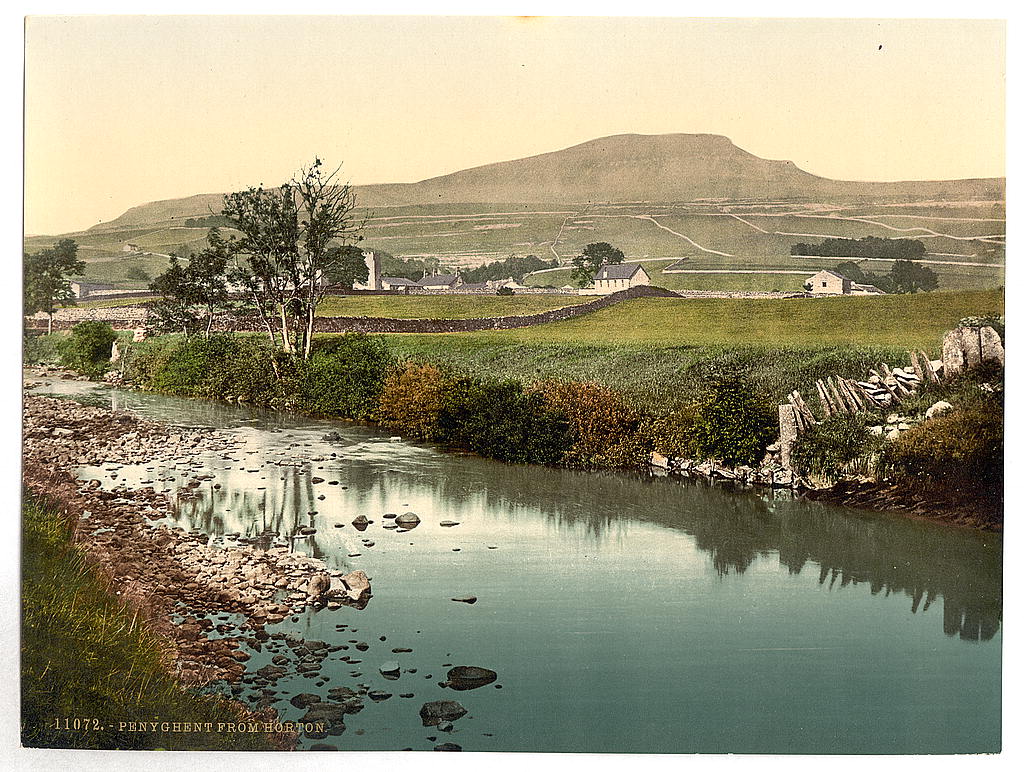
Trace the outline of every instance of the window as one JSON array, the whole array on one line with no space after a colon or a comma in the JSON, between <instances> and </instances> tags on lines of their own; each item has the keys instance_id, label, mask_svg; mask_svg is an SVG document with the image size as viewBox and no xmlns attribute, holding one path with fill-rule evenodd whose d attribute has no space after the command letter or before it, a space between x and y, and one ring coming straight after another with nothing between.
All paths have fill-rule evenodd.
<instances>
[{"instance_id":1,"label":"window","mask_svg":"<svg viewBox=\"0 0 1024 772\"><path fill-rule=\"evenodd\" d=\"M823 287L827 287L827 282L828 281L824 280L821 282L821 286Z\"/></svg>"}]
</instances>

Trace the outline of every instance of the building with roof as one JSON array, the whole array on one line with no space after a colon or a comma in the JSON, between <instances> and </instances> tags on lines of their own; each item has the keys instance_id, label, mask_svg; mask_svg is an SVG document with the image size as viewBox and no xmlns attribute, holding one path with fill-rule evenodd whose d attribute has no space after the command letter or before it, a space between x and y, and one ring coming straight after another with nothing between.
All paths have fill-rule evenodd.
<instances>
[{"instance_id":1,"label":"building with roof","mask_svg":"<svg viewBox=\"0 0 1024 772\"><path fill-rule=\"evenodd\" d=\"M650 284L650 277L640 263L620 263L602 266L594 277L594 287L585 294L599 294L604 295L628 289L635 286Z\"/></svg>"},{"instance_id":2,"label":"building with roof","mask_svg":"<svg viewBox=\"0 0 1024 772\"><path fill-rule=\"evenodd\" d=\"M420 288L421 285L416 281L401 277L392 277L382 276L380 279L381 289L386 291L399 290L408 292L410 288Z\"/></svg>"},{"instance_id":3,"label":"building with roof","mask_svg":"<svg viewBox=\"0 0 1024 772\"><path fill-rule=\"evenodd\" d=\"M418 282L419 286L425 289L436 291L453 290L459 288L463 283L462 277L457 274L438 274L433 276L425 276Z\"/></svg>"},{"instance_id":4,"label":"building with roof","mask_svg":"<svg viewBox=\"0 0 1024 772\"><path fill-rule=\"evenodd\" d=\"M888 294L874 285L857 283L837 272L826 269L815 274L806 281L804 286L813 295L881 295Z\"/></svg>"},{"instance_id":5,"label":"building with roof","mask_svg":"<svg viewBox=\"0 0 1024 772\"><path fill-rule=\"evenodd\" d=\"M848 278L834 271L825 269L820 271L812 276L805 282L805 286L812 295L846 295L851 294L853 282Z\"/></svg>"}]
</instances>

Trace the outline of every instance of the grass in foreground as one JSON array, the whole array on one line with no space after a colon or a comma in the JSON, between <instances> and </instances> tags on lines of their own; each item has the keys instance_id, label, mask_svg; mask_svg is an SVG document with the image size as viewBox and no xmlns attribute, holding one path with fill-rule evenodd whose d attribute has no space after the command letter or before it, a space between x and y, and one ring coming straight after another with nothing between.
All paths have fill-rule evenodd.
<instances>
[{"instance_id":1,"label":"grass in foreground","mask_svg":"<svg viewBox=\"0 0 1024 772\"><path fill-rule=\"evenodd\" d=\"M118 722L146 721L234 723L240 718L218 698L186 692L163 669L161 640L110 595L102 580L85 562L79 549L70 543L70 527L63 515L26 495L23 507L21 686L22 705L21 736L23 745L34 747L93 749L272 750L268 737L262 734L142 732L119 731ZM75 720L89 719L89 728L58 729L55 722L67 718L73 728ZM93 728L92 719L99 721L100 729Z\"/></svg>"}]
</instances>

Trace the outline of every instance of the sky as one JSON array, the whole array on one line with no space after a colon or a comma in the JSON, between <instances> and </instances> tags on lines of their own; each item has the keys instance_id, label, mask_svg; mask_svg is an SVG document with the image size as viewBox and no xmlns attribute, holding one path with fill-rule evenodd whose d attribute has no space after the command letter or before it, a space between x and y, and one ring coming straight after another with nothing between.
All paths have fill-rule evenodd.
<instances>
[{"instance_id":1,"label":"sky","mask_svg":"<svg viewBox=\"0 0 1024 772\"><path fill-rule=\"evenodd\" d=\"M761 158L787 159L814 175L851 180L946 179L1005 175L1005 24L999 21L953 20L724 19L491 17L80 16L27 18L25 64L25 233L57 234L86 228L148 201L282 183L316 155L337 166L351 183L410 182L482 164L548 152L614 133L716 133Z\"/></svg>"}]
</instances>

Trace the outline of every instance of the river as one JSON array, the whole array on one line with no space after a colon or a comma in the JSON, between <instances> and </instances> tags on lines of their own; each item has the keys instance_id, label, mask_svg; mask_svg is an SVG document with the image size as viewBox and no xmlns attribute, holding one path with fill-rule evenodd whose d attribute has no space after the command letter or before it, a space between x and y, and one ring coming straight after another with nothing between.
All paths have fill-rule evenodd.
<instances>
[{"instance_id":1,"label":"river","mask_svg":"<svg viewBox=\"0 0 1024 772\"><path fill-rule=\"evenodd\" d=\"M218 537L315 527L317 533L294 544L340 570L364 569L373 581L373 597L366 609L310 612L271 628L330 643L367 642L358 666L329 657L323 665L328 687L361 684L395 695L346 718L347 732L325 740L344 750L425 750L450 741L469 751L718 753L957 753L997 751L1000 743L1002 536L801 500L781 491L743 490L639 473L590 473L510 465L391 438L369 427L57 380L35 390L173 423L217 427L245 442L236 453L202 456L169 468L139 465L119 469L116 482L101 468L82 468L82 477L102 479L106 487L156 480L170 492L200 470L215 476L175 509L176 524ZM417 711L425 701L455 699L470 711L447 733L422 727ZM468 692L439 688L450 665L475 665L497 670L498 682ZM281 717L294 720L305 713L286 702L291 694L317 690L299 675L279 681ZM412 511L423 521L409 532L385 528L385 515ZM386 680L377 667L393 659L404 668L399 680ZM374 522L362 533L349 524L360 513ZM270 661L265 651L247 663L251 671ZM479 598L473 605L450 600L468 594Z\"/></svg>"}]
</instances>

